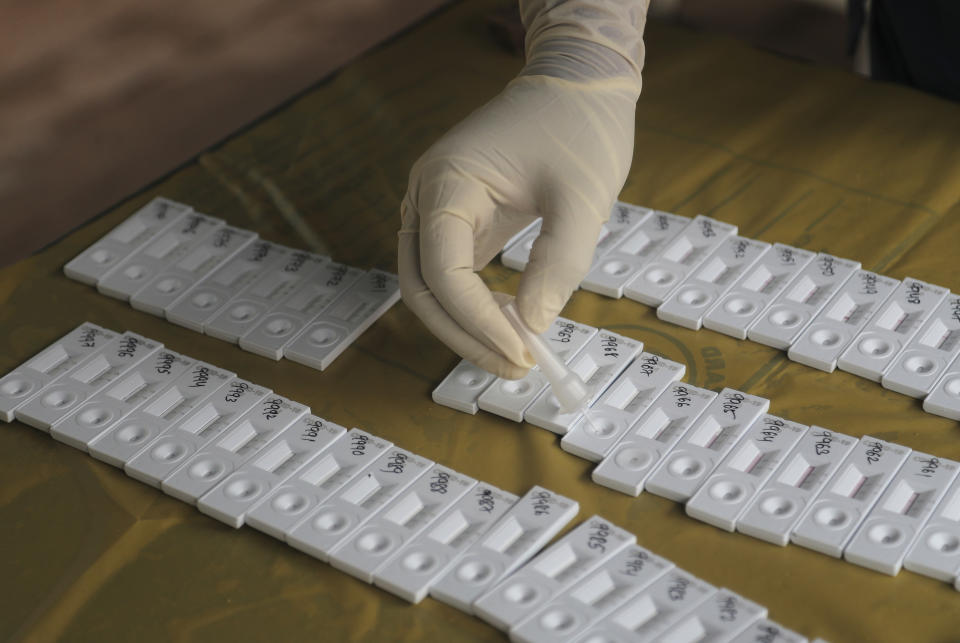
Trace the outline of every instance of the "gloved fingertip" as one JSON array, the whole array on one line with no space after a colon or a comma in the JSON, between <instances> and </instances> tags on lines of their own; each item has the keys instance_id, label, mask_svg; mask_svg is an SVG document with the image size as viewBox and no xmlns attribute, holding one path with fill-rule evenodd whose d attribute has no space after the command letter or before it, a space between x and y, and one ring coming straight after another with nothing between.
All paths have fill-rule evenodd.
<instances>
[{"instance_id":1,"label":"gloved fingertip","mask_svg":"<svg viewBox=\"0 0 960 643\"><path fill-rule=\"evenodd\" d=\"M558 309L555 313L549 305L521 293L517 298L517 306L521 317L524 321L535 333L540 334L546 332L559 313Z\"/></svg>"}]
</instances>

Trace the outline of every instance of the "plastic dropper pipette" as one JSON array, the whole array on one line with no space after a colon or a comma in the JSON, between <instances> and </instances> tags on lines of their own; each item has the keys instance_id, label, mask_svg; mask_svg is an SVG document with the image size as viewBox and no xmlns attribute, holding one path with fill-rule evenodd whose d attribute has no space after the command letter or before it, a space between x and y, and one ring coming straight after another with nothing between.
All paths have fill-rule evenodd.
<instances>
[{"instance_id":1,"label":"plastic dropper pipette","mask_svg":"<svg viewBox=\"0 0 960 643\"><path fill-rule=\"evenodd\" d=\"M527 326L520 316L513 300L501 307L505 316L518 333L527 349L548 381L553 394L559 403L561 411L565 413L577 412L585 409L590 394L582 379L565 365L547 345L542 338Z\"/></svg>"}]
</instances>

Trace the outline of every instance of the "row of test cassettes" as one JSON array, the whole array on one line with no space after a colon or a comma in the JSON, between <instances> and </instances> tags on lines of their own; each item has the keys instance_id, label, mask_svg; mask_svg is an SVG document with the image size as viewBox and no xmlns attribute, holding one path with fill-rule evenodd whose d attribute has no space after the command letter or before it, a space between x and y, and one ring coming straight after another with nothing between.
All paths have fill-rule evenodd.
<instances>
[{"instance_id":1,"label":"row of test cassettes","mask_svg":"<svg viewBox=\"0 0 960 643\"><path fill-rule=\"evenodd\" d=\"M739 339L751 340L788 352L789 359L829 372L839 368L915 398L923 398L925 411L960 421L960 296L945 288L910 278L900 281L861 269L860 262L738 236L736 226L701 215L693 219L618 202L602 231L592 267L580 287L615 299L624 296L657 308L658 318L698 331L703 326ZM503 265L523 271L540 230L540 219L511 239L501 254Z\"/></svg>"},{"instance_id":2,"label":"row of test cassettes","mask_svg":"<svg viewBox=\"0 0 960 643\"><path fill-rule=\"evenodd\" d=\"M260 239L256 233L227 225L224 220L193 212L190 206L157 197L63 267L68 277L97 287L100 292L129 302L134 308L163 317L176 324L240 345L245 350L277 360L283 357L322 370L400 298L396 275L377 270L365 271L332 261L329 257L292 249Z\"/></svg>"},{"instance_id":3,"label":"row of test cassettes","mask_svg":"<svg viewBox=\"0 0 960 643\"><path fill-rule=\"evenodd\" d=\"M164 349L161 344L130 332L119 334L86 322L2 379L2 418L10 422L14 417L96 457L234 527L250 525L348 573L415 603L429 595L492 623L519 641L593 640L590 636L631 634L632 640L686 641L754 641L759 634L783 642L807 640L766 619L766 609L727 590L719 590L635 544L635 537L595 515L538 554L579 512L577 502L536 486L521 498L450 469L358 429L349 430L311 414L308 408L216 367Z\"/></svg>"},{"instance_id":4,"label":"row of test cassettes","mask_svg":"<svg viewBox=\"0 0 960 643\"><path fill-rule=\"evenodd\" d=\"M683 503L689 515L729 531L736 530L781 546L791 542L894 576L902 567L960 586L960 463L917 452L909 448L867 436L859 439L818 427L807 427L767 413L769 400L727 388L718 393L681 382L686 366L642 350L642 342L559 317L542 337L584 381L591 395L586 411L564 414L537 367L520 380L500 379L462 360L432 393L435 402L472 414L482 409L518 422L522 420L562 435L563 450L599 464L592 473L594 482L636 497L644 490Z\"/></svg>"}]
</instances>

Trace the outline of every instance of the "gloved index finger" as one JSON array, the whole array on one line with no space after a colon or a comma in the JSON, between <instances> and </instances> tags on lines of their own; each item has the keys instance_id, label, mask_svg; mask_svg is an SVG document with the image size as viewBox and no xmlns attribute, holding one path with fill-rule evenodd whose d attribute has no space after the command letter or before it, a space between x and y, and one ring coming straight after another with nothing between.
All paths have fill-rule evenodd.
<instances>
[{"instance_id":1,"label":"gloved index finger","mask_svg":"<svg viewBox=\"0 0 960 643\"><path fill-rule=\"evenodd\" d=\"M474 259L474 233L472 225L462 217L447 211L438 211L422 217L420 224L420 250L421 274L432 293L451 317L469 334L491 349L501 354L515 364L528 368L534 366L519 336L504 316L490 291L473 269Z\"/></svg>"}]
</instances>

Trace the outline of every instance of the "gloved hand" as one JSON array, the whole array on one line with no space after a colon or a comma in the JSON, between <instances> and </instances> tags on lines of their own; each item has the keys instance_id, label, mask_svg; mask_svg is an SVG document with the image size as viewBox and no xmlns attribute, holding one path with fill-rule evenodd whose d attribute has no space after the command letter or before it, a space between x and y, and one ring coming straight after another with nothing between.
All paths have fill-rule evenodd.
<instances>
[{"instance_id":1,"label":"gloved hand","mask_svg":"<svg viewBox=\"0 0 960 643\"><path fill-rule=\"evenodd\" d=\"M635 107L640 90L646 0L520 0L526 32L527 65L501 93L445 134L415 163L401 208L402 226L399 236L399 280L404 300L436 336L467 360L501 377L521 378L534 363L477 272L482 269L514 234L538 217L543 217L542 232L534 245L516 297L523 320L536 332L545 332L588 271L602 223L607 219L626 178L633 152Z\"/></svg>"}]
</instances>

